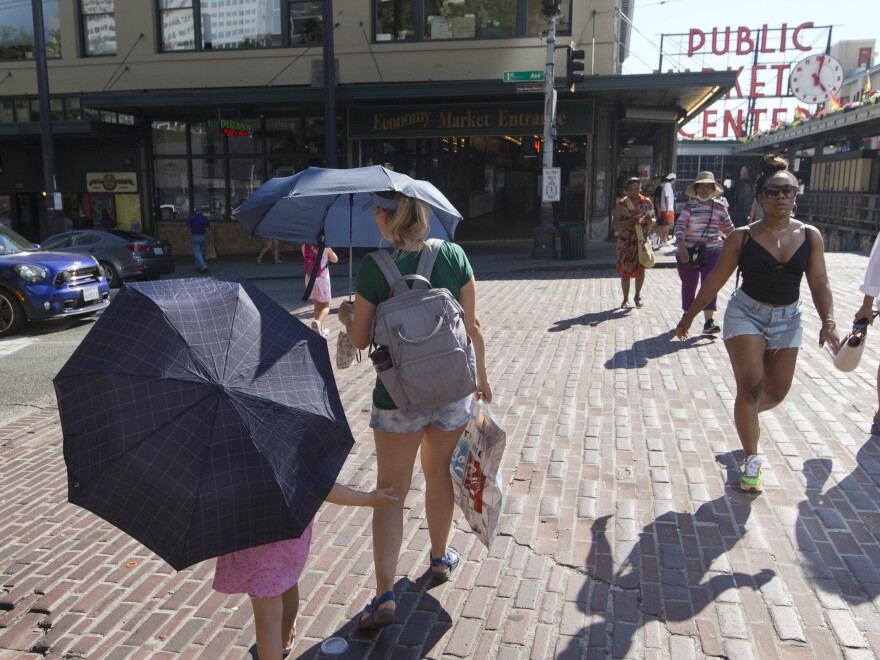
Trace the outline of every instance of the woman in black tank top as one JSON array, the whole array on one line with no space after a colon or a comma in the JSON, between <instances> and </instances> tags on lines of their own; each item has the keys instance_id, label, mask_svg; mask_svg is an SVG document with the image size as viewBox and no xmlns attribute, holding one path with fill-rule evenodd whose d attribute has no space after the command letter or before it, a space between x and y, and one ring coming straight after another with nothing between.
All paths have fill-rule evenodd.
<instances>
[{"instance_id":1,"label":"woman in black tank top","mask_svg":"<svg viewBox=\"0 0 880 660\"><path fill-rule=\"evenodd\" d=\"M763 210L763 219L733 232L727 240L717 265L704 282L693 304L684 315L675 330L677 338L685 340L694 319L718 292L738 267L743 277L743 287L735 291L728 304L724 320L724 338L737 386L734 419L745 458L740 484L744 491L759 492L762 488L762 456L758 455L759 413L776 407L786 396L791 386L802 335L799 295L800 282L805 273L820 320L819 345L829 343L835 352L840 347L833 318L832 295L826 271L822 238L819 231L793 218L798 183L784 159L772 155L763 157L755 187L757 201Z\"/></svg>"}]
</instances>

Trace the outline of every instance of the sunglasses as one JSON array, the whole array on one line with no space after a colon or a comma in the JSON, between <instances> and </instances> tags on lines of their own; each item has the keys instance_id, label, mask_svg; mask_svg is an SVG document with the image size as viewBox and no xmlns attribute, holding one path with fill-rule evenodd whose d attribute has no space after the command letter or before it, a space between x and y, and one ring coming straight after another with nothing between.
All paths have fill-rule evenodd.
<instances>
[{"instance_id":1,"label":"sunglasses","mask_svg":"<svg viewBox=\"0 0 880 660\"><path fill-rule=\"evenodd\" d=\"M779 187L765 187L762 189L762 193L765 197L772 198L778 197L781 192L785 198L791 198L795 197L798 191L798 187L793 185L784 185Z\"/></svg>"}]
</instances>

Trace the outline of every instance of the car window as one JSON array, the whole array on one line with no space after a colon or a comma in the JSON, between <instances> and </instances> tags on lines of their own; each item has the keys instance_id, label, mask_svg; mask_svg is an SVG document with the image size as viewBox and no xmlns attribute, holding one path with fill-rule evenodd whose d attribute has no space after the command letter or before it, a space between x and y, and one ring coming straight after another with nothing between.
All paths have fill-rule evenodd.
<instances>
[{"instance_id":1,"label":"car window","mask_svg":"<svg viewBox=\"0 0 880 660\"><path fill-rule=\"evenodd\" d=\"M80 247L95 244L101 241L101 237L94 233L83 233L75 236L73 243L73 247Z\"/></svg>"},{"instance_id":2,"label":"car window","mask_svg":"<svg viewBox=\"0 0 880 660\"><path fill-rule=\"evenodd\" d=\"M141 241L149 241L153 240L151 237L146 235L129 231L115 229L117 230L109 230L106 232L130 242Z\"/></svg>"},{"instance_id":3,"label":"car window","mask_svg":"<svg viewBox=\"0 0 880 660\"><path fill-rule=\"evenodd\" d=\"M60 236L49 237L41 246L43 250L55 250L69 247L72 239L72 235L64 235Z\"/></svg>"}]
</instances>

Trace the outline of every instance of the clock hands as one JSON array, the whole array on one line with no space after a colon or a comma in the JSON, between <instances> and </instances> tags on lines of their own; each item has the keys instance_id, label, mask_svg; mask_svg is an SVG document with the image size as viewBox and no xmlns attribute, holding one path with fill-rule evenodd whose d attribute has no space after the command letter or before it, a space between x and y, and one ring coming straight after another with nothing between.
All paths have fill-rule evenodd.
<instances>
[{"instance_id":1,"label":"clock hands","mask_svg":"<svg viewBox=\"0 0 880 660\"><path fill-rule=\"evenodd\" d=\"M819 56L818 58L819 66L815 73L811 73L814 85L818 86L823 92L827 92L826 88L822 82L820 76L825 60L825 56Z\"/></svg>"}]
</instances>

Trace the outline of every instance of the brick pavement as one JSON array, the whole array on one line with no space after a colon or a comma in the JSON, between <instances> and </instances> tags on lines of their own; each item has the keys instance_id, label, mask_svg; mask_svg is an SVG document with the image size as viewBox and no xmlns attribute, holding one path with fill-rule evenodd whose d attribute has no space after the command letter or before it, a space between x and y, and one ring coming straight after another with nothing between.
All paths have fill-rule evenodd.
<instances>
[{"instance_id":1,"label":"brick pavement","mask_svg":"<svg viewBox=\"0 0 880 660\"><path fill-rule=\"evenodd\" d=\"M326 505L318 515L311 558L301 582L300 636L293 657L317 657L321 639L336 634L349 639L348 658L703 658L868 658L880 656L880 439L866 433L874 406L874 367L880 359L880 343L869 341L862 367L850 374L838 373L815 343L818 319L810 303L805 304L807 346L801 352L792 392L779 408L762 416L767 488L761 496L746 496L736 490L738 447L732 420L733 379L721 340L708 338L668 341L678 316L676 271L659 268L648 275L645 309L617 310L620 288L612 270L481 272L478 297L486 329L497 413L510 432L503 476L508 494L499 536L488 553L457 520L451 543L466 557L451 583L433 588L425 580L428 539L423 519L423 481L417 473L409 496L397 591L399 623L371 636L354 631L352 619L373 593L369 511ZM244 597L216 595L210 588L213 561L177 573L109 525L67 503L57 412L49 408L0 429L0 658L240 658L255 655L249 605ZM374 483L375 464L367 422L372 372L365 364L337 374L357 443L340 479L363 488ZM838 319L845 322L857 307L864 256L828 254Z\"/></svg>"}]
</instances>

